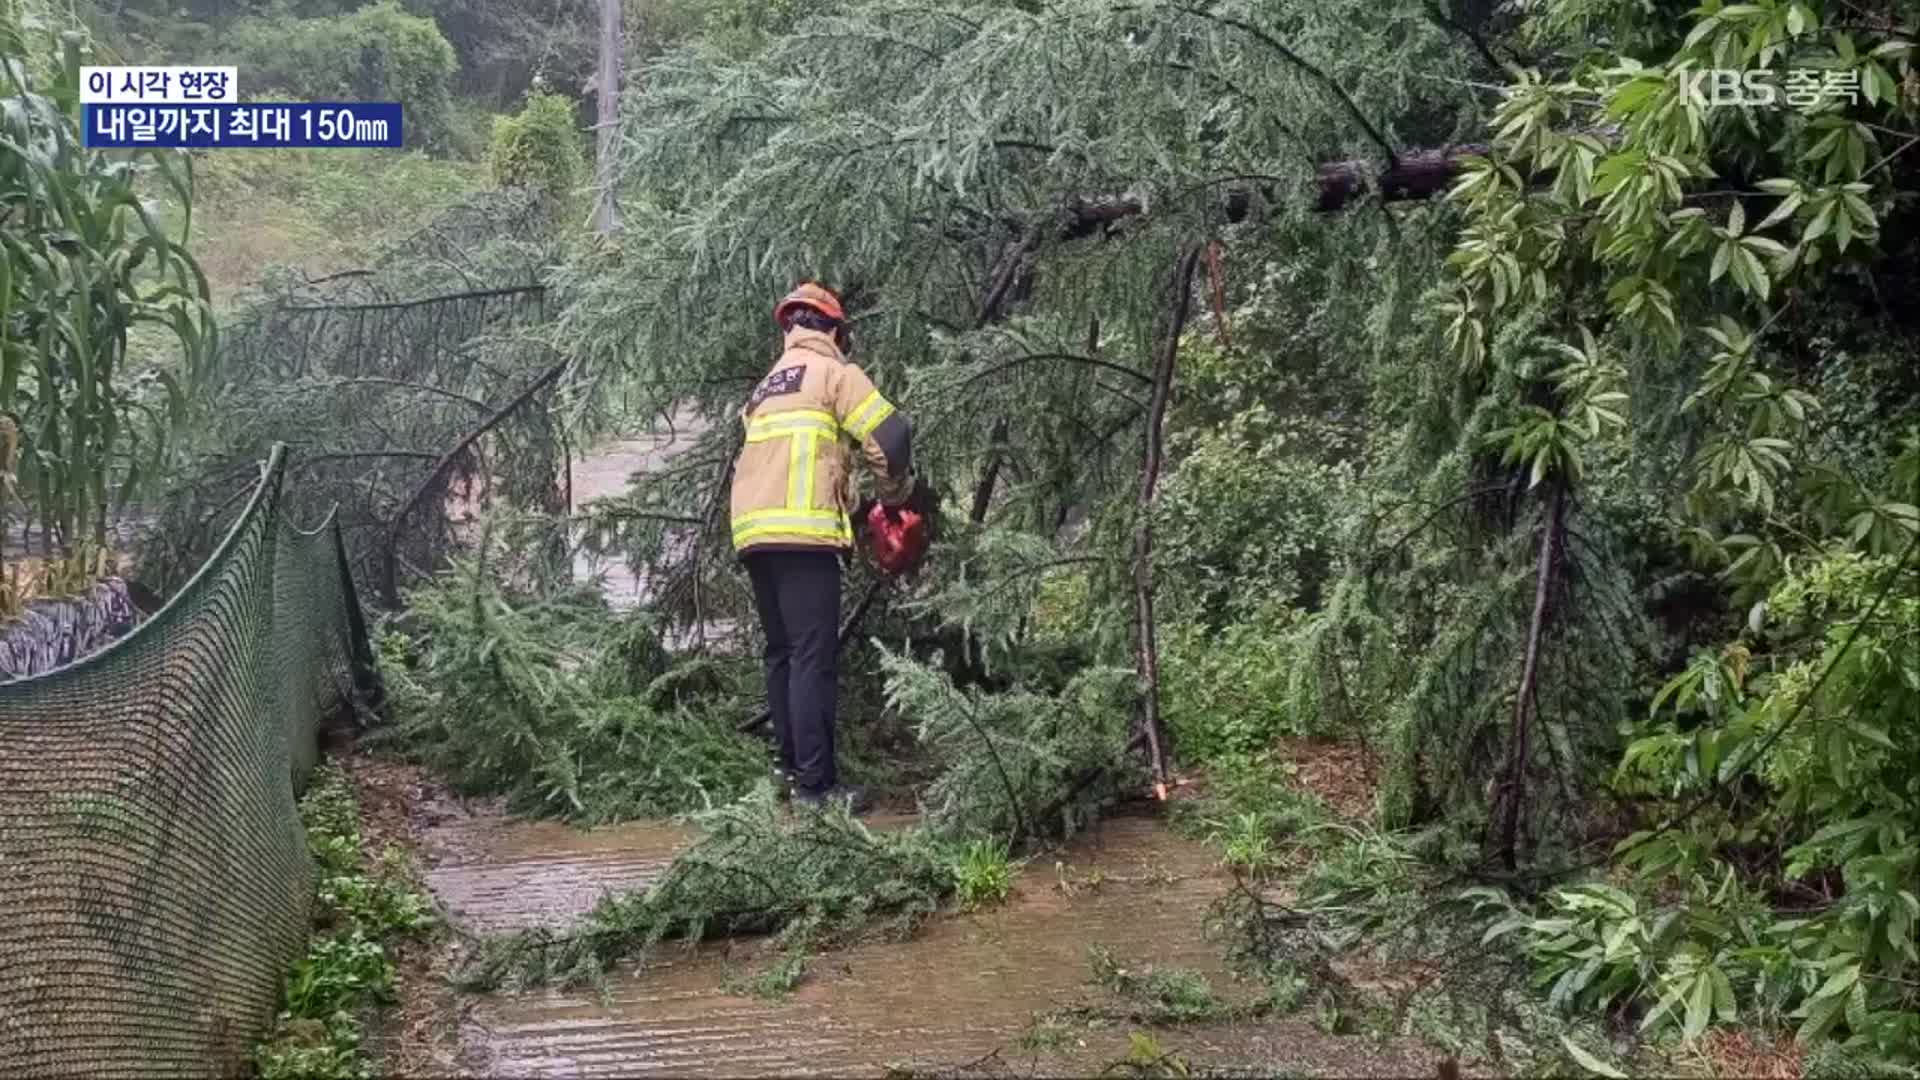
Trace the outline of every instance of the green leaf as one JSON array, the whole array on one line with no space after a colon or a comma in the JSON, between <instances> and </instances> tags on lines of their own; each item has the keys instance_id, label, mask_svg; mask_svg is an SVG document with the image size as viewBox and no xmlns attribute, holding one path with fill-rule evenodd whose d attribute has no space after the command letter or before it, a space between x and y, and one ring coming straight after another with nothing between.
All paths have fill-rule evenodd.
<instances>
[{"instance_id":1,"label":"green leaf","mask_svg":"<svg viewBox=\"0 0 1920 1080\"><path fill-rule=\"evenodd\" d=\"M1858 962L1848 965L1837 972L1812 996L1817 999L1837 998L1845 994L1860 978L1861 970Z\"/></svg>"},{"instance_id":2,"label":"green leaf","mask_svg":"<svg viewBox=\"0 0 1920 1080\"><path fill-rule=\"evenodd\" d=\"M1735 995L1729 978L1718 965L1708 968L1714 985L1715 1014L1722 1023L1732 1023L1738 1019Z\"/></svg>"},{"instance_id":3,"label":"green leaf","mask_svg":"<svg viewBox=\"0 0 1920 1080\"><path fill-rule=\"evenodd\" d=\"M1797 1041L1804 1045L1809 1045L1825 1035L1840 1017L1846 1001L1845 995L1812 1000L1807 1009L1807 1018L1796 1034Z\"/></svg>"},{"instance_id":4,"label":"green leaf","mask_svg":"<svg viewBox=\"0 0 1920 1080\"><path fill-rule=\"evenodd\" d=\"M1701 972L1694 977L1691 987L1687 994L1683 1033L1685 1039L1690 1042L1698 1038L1704 1031L1711 1019L1714 1000L1714 984L1709 972Z\"/></svg>"},{"instance_id":5,"label":"green leaf","mask_svg":"<svg viewBox=\"0 0 1920 1080\"><path fill-rule=\"evenodd\" d=\"M1816 213L1803 234L1803 242L1810 243L1826 233L1833 225L1837 201L1827 200Z\"/></svg>"},{"instance_id":6,"label":"green leaf","mask_svg":"<svg viewBox=\"0 0 1920 1080\"><path fill-rule=\"evenodd\" d=\"M1577 1064L1595 1075L1613 1080L1628 1080L1626 1074L1602 1061L1575 1043L1565 1034L1560 1035L1562 1044Z\"/></svg>"},{"instance_id":7,"label":"green leaf","mask_svg":"<svg viewBox=\"0 0 1920 1080\"><path fill-rule=\"evenodd\" d=\"M1897 746L1885 731L1861 721L1849 721L1848 727L1863 738L1891 750L1898 750Z\"/></svg>"},{"instance_id":8,"label":"green leaf","mask_svg":"<svg viewBox=\"0 0 1920 1080\"><path fill-rule=\"evenodd\" d=\"M1794 192L1783 199L1767 217L1756 227L1756 231L1763 231L1783 221L1790 219L1804 201L1803 196L1799 192Z\"/></svg>"}]
</instances>

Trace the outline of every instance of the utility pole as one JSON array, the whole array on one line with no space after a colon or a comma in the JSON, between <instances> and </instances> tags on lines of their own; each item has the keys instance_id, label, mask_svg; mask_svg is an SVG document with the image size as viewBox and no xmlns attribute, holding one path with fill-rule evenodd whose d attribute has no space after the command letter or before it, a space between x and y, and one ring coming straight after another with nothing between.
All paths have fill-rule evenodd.
<instances>
[{"instance_id":1,"label":"utility pole","mask_svg":"<svg viewBox=\"0 0 1920 1080\"><path fill-rule=\"evenodd\" d=\"M594 217L594 230L603 236L611 234L617 227L611 162L617 121L621 77L623 25L621 0L600 0L600 16L599 87L597 97L596 202Z\"/></svg>"}]
</instances>

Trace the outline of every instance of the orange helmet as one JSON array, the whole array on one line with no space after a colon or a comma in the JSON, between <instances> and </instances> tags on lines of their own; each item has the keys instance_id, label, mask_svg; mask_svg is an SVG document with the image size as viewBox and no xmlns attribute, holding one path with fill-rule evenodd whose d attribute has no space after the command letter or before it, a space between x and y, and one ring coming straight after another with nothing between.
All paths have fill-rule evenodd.
<instances>
[{"instance_id":1,"label":"orange helmet","mask_svg":"<svg viewBox=\"0 0 1920 1080\"><path fill-rule=\"evenodd\" d=\"M806 282L797 287L777 304L773 314L777 324L783 322L788 312L795 307L805 307L810 308L836 321L845 321L845 315L839 298L830 290L814 282Z\"/></svg>"}]
</instances>

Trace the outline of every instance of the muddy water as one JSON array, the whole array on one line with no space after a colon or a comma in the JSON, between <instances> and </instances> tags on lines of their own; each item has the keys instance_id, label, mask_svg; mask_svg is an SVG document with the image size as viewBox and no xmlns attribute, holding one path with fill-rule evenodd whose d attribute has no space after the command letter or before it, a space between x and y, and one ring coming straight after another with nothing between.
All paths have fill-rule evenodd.
<instances>
[{"instance_id":1,"label":"muddy water","mask_svg":"<svg viewBox=\"0 0 1920 1080\"><path fill-rule=\"evenodd\" d=\"M693 838L692 831L661 823L636 823L586 832L554 821L473 827L444 841L459 848L434 860L427 873L428 885L462 926L484 934L563 922L589 911L605 893L641 889L650 885Z\"/></svg>"},{"instance_id":2,"label":"muddy water","mask_svg":"<svg viewBox=\"0 0 1920 1080\"><path fill-rule=\"evenodd\" d=\"M604 445L570 463L572 499L576 512L591 500L624 494L632 475L655 470L691 448L698 433L682 425L677 434L666 432L619 440ZM635 607L644 597L645 585L620 558L595 558L584 550L575 557L575 574L583 580L601 574L605 596L616 609Z\"/></svg>"},{"instance_id":3,"label":"muddy water","mask_svg":"<svg viewBox=\"0 0 1920 1080\"><path fill-rule=\"evenodd\" d=\"M1036 1056L1018 1045L1037 1015L1075 1005L1117 1004L1090 983L1089 948L1103 945L1123 964L1186 967L1206 974L1221 997L1234 1001L1251 992L1226 972L1222 947L1203 934L1206 909L1229 885L1202 848L1179 840L1149 818L1110 819L1064 852L1026 867L1012 901L991 911L940 917L907 942L876 941L810 958L808 976L791 995L771 1001L727 992L728 977L752 975L764 966L764 942L717 942L696 950L670 948L645 970L616 974L606 994L546 991L482 999L462 1030L464 1064L494 1076L779 1075L882 1075L889 1067L954 1068L998 1052L1005 1068L1086 1075L1127 1053L1127 1026L1077 1027L1065 1043ZM498 925L536 921L543 912L509 910L579 901L579 873L590 866L640 879L686 837L669 830L627 827L588 834L575 842L513 826L516 851L542 851L556 878L550 885L529 862L495 874L484 889L466 872L436 879L435 888L467 889L468 904ZM1304 1073L1418 1075L1432 1068L1406 1047L1382 1056L1357 1040L1325 1037L1301 1021L1254 1026L1185 1028L1158 1035L1163 1046L1202 1061Z\"/></svg>"}]
</instances>

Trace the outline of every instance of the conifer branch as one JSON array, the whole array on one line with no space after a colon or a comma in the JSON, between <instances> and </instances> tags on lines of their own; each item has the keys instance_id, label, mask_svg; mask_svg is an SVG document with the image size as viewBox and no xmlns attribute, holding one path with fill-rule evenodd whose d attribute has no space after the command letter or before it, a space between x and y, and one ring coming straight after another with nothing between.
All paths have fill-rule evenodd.
<instances>
[{"instance_id":1,"label":"conifer branch","mask_svg":"<svg viewBox=\"0 0 1920 1080\"><path fill-rule=\"evenodd\" d=\"M1023 840L1033 835L1024 811L1019 794L1006 770L1004 763L992 738L980 721L971 701L962 696L960 711L979 738L992 763L1005 791L1010 811L1014 815L1017 832L1014 841Z\"/></svg>"},{"instance_id":2,"label":"conifer branch","mask_svg":"<svg viewBox=\"0 0 1920 1080\"><path fill-rule=\"evenodd\" d=\"M525 405L537 393L557 380L570 364L572 358L563 358L533 380L514 397L445 452L395 515L389 527L382 569L382 600L388 607L397 609L399 605L397 563L401 538L407 520L459 457L476 442Z\"/></svg>"},{"instance_id":3,"label":"conifer branch","mask_svg":"<svg viewBox=\"0 0 1920 1080\"><path fill-rule=\"evenodd\" d=\"M326 385L330 390L360 386L379 386L398 389L409 389L441 397L464 404L483 412L490 410L491 406L475 398L436 386L403 380L378 377L357 377L334 381Z\"/></svg>"},{"instance_id":4,"label":"conifer branch","mask_svg":"<svg viewBox=\"0 0 1920 1080\"><path fill-rule=\"evenodd\" d=\"M1269 33L1251 22L1232 16L1214 13L1204 8L1188 7L1184 9L1187 13L1242 30L1285 58L1288 62L1312 76L1326 87L1338 98L1355 121L1370 138L1381 147L1390 167L1397 166L1399 159L1391 144L1340 85L1323 71L1310 63Z\"/></svg>"},{"instance_id":5,"label":"conifer branch","mask_svg":"<svg viewBox=\"0 0 1920 1080\"><path fill-rule=\"evenodd\" d=\"M477 300L523 296L538 296L544 294L545 286L540 284L530 284L436 295L408 300L349 304L313 304L309 305L291 304L283 305L281 310L292 312L356 312L398 310L445 304L452 301Z\"/></svg>"}]
</instances>

